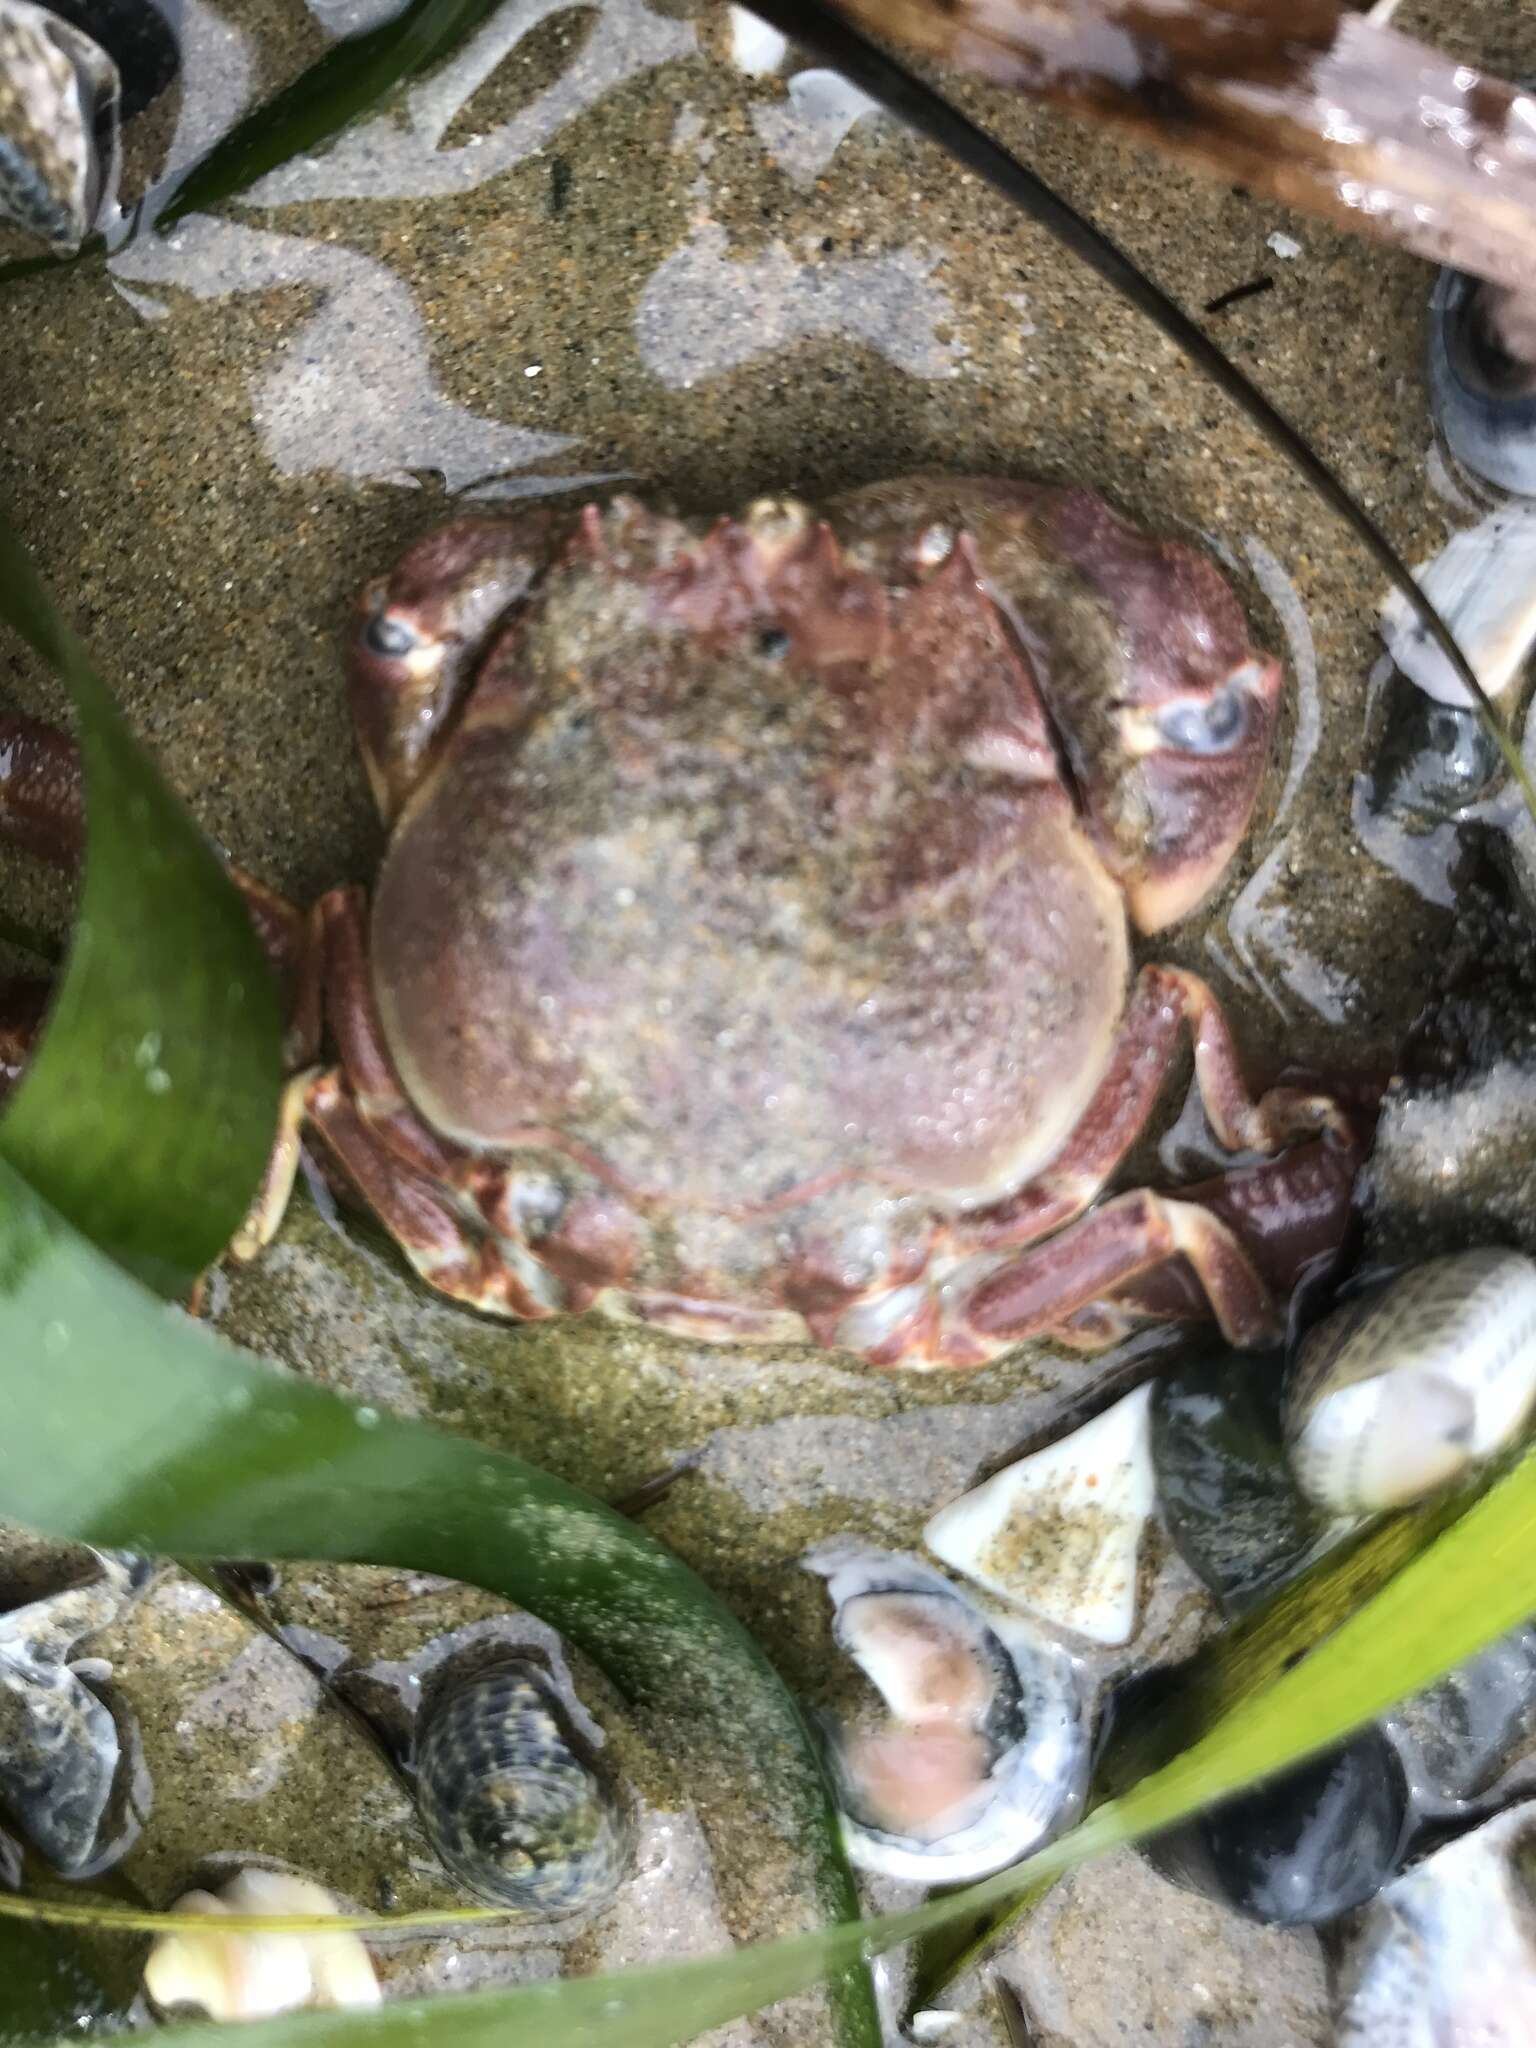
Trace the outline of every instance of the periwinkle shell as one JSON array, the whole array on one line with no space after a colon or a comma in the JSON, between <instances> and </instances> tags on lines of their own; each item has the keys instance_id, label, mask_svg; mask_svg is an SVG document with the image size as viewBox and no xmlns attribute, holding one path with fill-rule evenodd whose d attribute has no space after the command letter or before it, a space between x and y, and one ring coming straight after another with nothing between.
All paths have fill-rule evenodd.
<instances>
[{"instance_id":1,"label":"periwinkle shell","mask_svg":"<svg viewBox=\"0 0 1536 2048\"><path fill-rule=\"evenodd\" d=\"M537 1915L554 1916L592 1910L613 1896L626 1875L632 1842L629 1820L604 1775L582 1745L546 1671L531 1659L510 1659L482 1668L453 1686L430 1712L416 1751L419 1805L427 1831L445 1867L479 1898Z\"/></svg>"},{"instance_id":2,"label":"periwinkle shell","mask_svg":"<svg viewBox=\"0 0 1536 2048\"><path fill-rule=\"evenodd\" d=\"M1293 1926L1329 1921L1369 1900L1394 1876L1406 1844L1410 1800L1403 1770L1390 1741L1374 1726L1336 1749L1279 1776L1156 1838L1148 1847L1149 1858L1167 1877L1268 1925Z\"/></svg>"},{"instance_id":3,"label":"periwinkle shell","mask_svg":"<svg viewBox=\"0 0 1536 2048\"><path fill-rule=\"evenodd\" d=\"M1454 1253L1414 1265L1392 1279L1367 1288L1308 1331L1293 1360L1286 1391L1286 1436L1297 1479L1310 1498L1340 1514L1369 1514L1420 1499L1509 1443L1526 1421L1536 1396L1536 1263L1516 1252L1489 1248Z\"/></svg>"}]
</instances>

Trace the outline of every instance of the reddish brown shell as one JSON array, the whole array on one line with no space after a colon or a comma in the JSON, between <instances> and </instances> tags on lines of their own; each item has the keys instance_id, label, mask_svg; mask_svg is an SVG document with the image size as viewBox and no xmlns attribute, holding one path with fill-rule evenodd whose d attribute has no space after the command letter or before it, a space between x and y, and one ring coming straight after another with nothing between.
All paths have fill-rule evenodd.
<instances>
[{"instance_id":1,"label":"reddish brown shell","mask_svg":"<svg viewBox=\"0 0 1536 2048\"><path fill-rule=\"evenodd\" d=\"M1027 658L982 587L973 546L961 536L935 567L910 554L902 574L879 579L845 556L828 527L780 506L702 534L626 503L587 524L495 649L456 734L397 838L376 896L376 981L391 1049L413 1100L439 1129L470 1145L510 1147L555 1130L645 1202L729 1211L790 1203L828 1181L855 1177L968 1203L1000 1196L1046 1159L1071 1129L1103 1067L1123 999L1128 957L1123 910L1064 789Z\"/></svg>"},{"instance_id":2,"label":"reddish brown shell","mask_svg":"<svg viewBox=\"0 0 1536 2048\"><path fill-rule=\"evenodd\" d=\"M436 1130L488 1163L477 1205L535 1297L548 1292L541 1270L584 1301L610 1287L677 1325L761 1336L835 1331L849 1303L883 1304L850 1341L870 1356L910 1348L902 1319L932 1319L931 1287L965 1250L955 1219L1014 1194L1061 1157L1110 1061L1128 979L1127 908L1152 925L1196 901L1219 875L1248 818L1267 754L1281 672L1252 649L1236 599L1203 555L1136 532L1090 491L921 477L850 494L818 517L798 501L765 501L713 526L664 516L626 499L582 513L550 551L549 514L450 528L422 543L361 605L351 670L376 781L398 823L373 904L372 971L382 1033L408 1098ZM1212 706L1237 715L1190 755L1165 737L1170 712L1201 738ZM511 607L477 670L469 630L500 592ZM459 561L468 573L446 590L437 569Z\"/></svg>"}]
</instances>

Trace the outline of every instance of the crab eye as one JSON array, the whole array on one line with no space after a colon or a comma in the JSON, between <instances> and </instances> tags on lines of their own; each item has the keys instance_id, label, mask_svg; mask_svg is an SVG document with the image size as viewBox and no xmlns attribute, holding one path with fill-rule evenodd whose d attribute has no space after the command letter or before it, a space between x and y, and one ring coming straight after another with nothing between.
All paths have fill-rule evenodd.
<instances>
[{"instance_id":1,"label":"crab eye","mask_svg":"<svg viewBox=\"0 0 1536 2048\"><path fill-rule=\"evenodd\" d=\"M380 611L371 616L363 630L362 639L367 651L387 659L398 659L409 655L418 645L418 637L412 629L386 612Z\"/></svg>"},{"instance_id":2,"label":"crab eye","mask_svg":"<svg viewBox=\"0 0 1536 2048\"><path fill-rule=\"evenodd\" d=\"M757 652L762 658L776 661L782 659L788 652L790 645L789 635L778 627L765 627L759 631L756 637Z\"/></svg>"},{"instance_id":3,"label":"crab eye","mask_svg":"<svg viewBox=\"0 0 1536 2048\"><path fill-rule=\"evenodd\" d=\"M1159 714L1157 722L1161 738L1167 746L1192 755L1213 755L1231 751L1244 737L1249 723L1249 704L1245 692L1229 687L1200 702L1186 701L1170 706Z\"/></svg>"}]
</instances>

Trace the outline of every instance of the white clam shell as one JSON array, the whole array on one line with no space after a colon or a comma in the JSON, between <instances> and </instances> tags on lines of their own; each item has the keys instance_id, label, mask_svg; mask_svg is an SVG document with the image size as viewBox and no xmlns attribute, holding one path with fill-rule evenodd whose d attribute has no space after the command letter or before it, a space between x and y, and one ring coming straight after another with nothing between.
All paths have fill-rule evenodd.
<instances>
[{"instance_id":1,"label":"white clam shell","mask_svg":"<svg viewBox=\"0 0 1536 2048\"><path fill-rule=\"evenodd\" d=\"M1501 507L1471 527L1453 534L1437 556L1415 571L1416 578L1452 630L1486 693L1495 700L1508 690L1524 668L1536 636L1536 507L1519 504ZM1436 702L1470 709L1470 695L1399 592L1393 591L1381 609L1381 634L1399 670Z\"/></svg>"},{"instance_id":2,"label":"white clam shell","mask_svg":"<svg viewBox=\"0 0 1536 2048\"><path fill-rule=\"evenodd\" d=\"M1307 1335L1294 1362L1286 1399L1287 1448L1300 1486L1316 1501L1340 1514L1371 1513L1417 1500L1514 1440L1536 1403L1536 1261L1506 1250L1477 1250L1434 1259L1406 1271L1380 1292L1343 1306Z\"/></svg>"},{"instance_id":3,"label":"white clam shell","mask_svg":"<svg viewBox=\"0 0 1536 2048\"><path fill-rule=\"evenodd\" d=\"M745 7L732 5L729 10L732 59L738 68L749 76L765 76L777 70L787 53L788 43L782 33Z\"/></svg>"},{"instance_id":4,"label":"white clam shell","mask_svg":"<svg viewBox=\"0 0 1536 2048\"><path fill-rule=\"evenodd\" d=\"M1439 1850L1383 1890L1368 1908L1346 1970L1344 2011L1337 2048L1527 2048L1536 2035L1536 1903L1515 1859L1536 1846L1536 1804L1526 1802Z\"/></svg>"},{"instance_id":5,"label":"white clam shell","mask_svg":"<svg viewBox=\"0 0 1536 2048\"><path fill-rule=\"evenodd\" d=\"M162 2012L195 2005L217 2021L262 2018L305 2008L371 2007L381 2003L380 1988L369 1953L355 1932L218 1932L216 1920L227 1915L334 1916L339 1910L336 1900L319 1885L294 1875L252 1867L241 1871L216 1894L196 1889L175 1901L176 1912L207 1914L214 1923L207 1935L177 1931L156 1937L146 1961L144 1979L148 1995Z\"/></svg>"},{"instance_id":6,"label":"white clam shell","mask_svg":"<svg viewBox=\"0 0 1536 2048\"><path fill-rule=\"evenodd\" d=\"M995 1594L1097 1642L1114 1646L1127 1642L1136 1628L1139 1543L1156 1498L1151 1439L1151 1385L1146 1383L1073 1433L1012 1465L937 1513L926 1526L923 1539L935 1556Z\"/></svg>"}]
</instances>

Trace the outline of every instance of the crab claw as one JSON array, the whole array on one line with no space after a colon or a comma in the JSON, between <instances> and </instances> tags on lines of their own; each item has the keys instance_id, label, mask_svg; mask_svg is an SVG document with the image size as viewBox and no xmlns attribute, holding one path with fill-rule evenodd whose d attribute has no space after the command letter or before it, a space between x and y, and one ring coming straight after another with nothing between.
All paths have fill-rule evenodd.
<instances>
[{"instance_id":1,"label":"crab claw","mask_svg":"<svg viewBox=\"0 0 1536 2048\"><path fill-rule=\"evenodd\" d=\"M1246 829L1269 754L1273 724L1284 680L1279 662L1257 655L1238 663L1212 684L1191 677L1189 687L1148 706L1122 708L1118 721L1130 761L1118 769L1121 781L1138 781L1147 820L1143 847L1118 871L1133 923L1143 933L1157 932L1190 914L1210 893L1229 864Z\"/></svg>"},{"instance_id":2,"label":"crab claw","mask_svg":"<svg viewBox=\"0 0 1536 2048\"><path fill-rule=\"evenodd\" d=\"M495 622L526 595L542 562L549 519L538 512L522 519L465 519L438 530L408 552L389 577L368 584L354 608L346 649L349 695L363 761L381 816L391 822L428 770L470 683L470 670Z\"/></svg>"},{"instance_id":3,"label":"crab claw","mask_svg":"<svg viewBox=\"0 0 1536 2048\"><path fill-rule=\"evenodd\" d=\"M1129 525L1091 491L1069 490L1057 495L1047 514L1050 541L1086 581L1109 614L1124 652L1112 700L1073 684L1073 676L1041 678L1097 849L1123 889L1133 923L1144 933L1156 932L1193 912L1215 886L1245 832L1267 763L1284 679L1280 663L1253 647L1241 607L1214 563L1182 543L1156 540Z\"/></svg>"}]
</instances>

